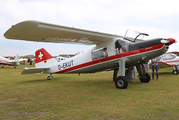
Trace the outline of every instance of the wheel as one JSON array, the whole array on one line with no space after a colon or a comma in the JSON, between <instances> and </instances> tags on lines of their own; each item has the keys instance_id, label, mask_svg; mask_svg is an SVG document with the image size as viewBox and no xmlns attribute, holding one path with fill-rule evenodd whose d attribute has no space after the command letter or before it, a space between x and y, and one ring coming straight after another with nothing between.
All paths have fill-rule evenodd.
<instances>
[{"instance_id":1,"label":"wheel","mask_svg":"<svg viewBox=\"0 0 179 120\"><path fill-rule=\"evenodd\" d=\"M116 78L115 83L116 88L121 89L126 89L128 85L127 79L123 76L120 76Z\"/></svg>"},{"instance_id":2,"label":"wheel","mask_svg":"<svg viewBox=\"0 0 179 120\"><path fill-rule=\"evenodd\" d=\"M143 76L139 76L140 81L144 83L148 83L150 80L151 79L149 73L147 73Z\"/></svg>"},{"instance_id":3,"label":"wheel","mask_svg":"<svg viewBox=\"0 0 179 120\"><path fill-rule=\"evenodd\" d=\"M50 80L52 78L49 76L48 75L47 80Z\"/></svg>"},{"instance_id":4,"label":"wheel","mask_svg":"<svg viewBox=\"0 0 179 120\"><path fill-rule=\"evenodd\" d=\"M178 73L178 70L173 70L172 74L173 73L175 75L179 74Z\"/></svg>"}]
</instances>

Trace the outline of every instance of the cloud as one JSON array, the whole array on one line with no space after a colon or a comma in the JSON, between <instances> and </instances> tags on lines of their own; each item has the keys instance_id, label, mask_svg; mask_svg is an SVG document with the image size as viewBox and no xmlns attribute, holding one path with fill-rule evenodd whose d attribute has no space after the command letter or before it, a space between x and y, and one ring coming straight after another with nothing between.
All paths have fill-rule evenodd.
<instances>
[{"instance_id":1,"label":"cloud","mask_svg":"<svg viewBox=\"0 0 179 120\"><path fill-rule=\"evenodd\" d=\"M75 49L78 50L79 46L74 45L54 44L35 43L18 41L10 40L5 39L3 35L5 31L15 24L22 21L29 20L36 20L49 23L79 28L96 31L113 34L123 35L127 29L133 29L139 31L148 33L150 36L150 38L159 37L172 37L179 40L178 34L179 34L178 30L179 26L178 21L179 20L178 1L176 0L165 1L161 0L152 0L148 1L138 0L112 0L108 1L100 0L0 0L0 21L1 25L0 34L1 32L0 41L0 48L5 51L0 50L0 55L6 54L13 55L17 52L21 54L25 54L25 52L34 54L35 50L41 47L46 47L55 55L57 50L63 53L67 52L72 53ZM89 48L83 45L83 51ZM177 47L171 47L176 49L170 49L172 50L177 50ZM51 49L55 47L57 49ZM64 49L64 45L67 49ZM23 52L23 48L26 48ZM179 44L178 42L175 46Z\"/></svg>"}]
</instances>

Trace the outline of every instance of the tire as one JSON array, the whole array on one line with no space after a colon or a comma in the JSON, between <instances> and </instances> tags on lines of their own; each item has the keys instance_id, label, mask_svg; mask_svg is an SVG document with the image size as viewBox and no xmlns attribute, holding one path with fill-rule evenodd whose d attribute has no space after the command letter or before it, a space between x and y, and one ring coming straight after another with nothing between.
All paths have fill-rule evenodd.
<instances>
[{"instance_id":1,"label":"tire","mask_svg":"<svg viewBox=\"0 0 179 120\"><path fill-rule=\"evenodd\" d=\"M48 75L47 80L50 80L52 78L49 76Z\"/></svg>"},{"instance_id":2,"label":"tire","mask_svg":"<svg viewBox=\"0 0 179 120\"><path fill-rule=\"evenodd\" d=\"M178 70L173 70L172 74L173 73L175 75L179 74L178 73Z\"/></svg>"},{"instance_id":3,"label":"tire","mask_svg":"<svg viewBox=\"0 0 179 120\"><path fill-rule=\"evenodd\" d=\"M116 78L115 83L116 88L121 89L126 89L128 85L127 79L123 76L120 76Z\"/></svg>"},{"instance_id":4,"label":"tire","mask_svg":"<svg viewBox=\"0 0 179 120\"><path fill-rule=\"evenodd\" d=\"M139 77L140 81L144 83L148 83L150 80L151 79L149 73L147 73L143 76Z\"/></svg>"}]
</instances>

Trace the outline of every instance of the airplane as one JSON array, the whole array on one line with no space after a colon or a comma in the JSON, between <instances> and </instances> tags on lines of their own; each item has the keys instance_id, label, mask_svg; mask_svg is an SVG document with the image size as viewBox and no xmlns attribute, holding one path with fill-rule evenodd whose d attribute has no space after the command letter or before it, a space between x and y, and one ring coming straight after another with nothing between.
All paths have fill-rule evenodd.
<instances>
[{"instance_id":1,"label":"airplane","mask_svg":"<svg viewBox=\"0 0 179 120\"><path fill-rule=\"evenodd\" d=\"M62 60L65 60L69 57L65 57L59 56L54 58L59 62Z\"/></svg>"},{"instance_id":2,"label":"airplane","mask_svg":"<svg viewBox=\"0 0 179 120\"><path fill-rule=\"evenodd\" d=\"M72 55L68 54L61 54L61 56L59 56L55 57L58 62L62 61L60 60L65 60L76 55L79 55L80 54L79 50L76 54L70 54Z\"/></svg>"},{"instance_id":3,"label":"airplane","mask_svg":"<svg viewBox=\"0 0 179 120\"><path fill-rule=\"evenodd\" d=\"M16 66L20 65L19 62L18 56L17 54L14 60L10 60L4 57L0 56L0 64L3 69L4 67L4 65L13 66L14 66L15 70L16 68Z\"/></svg>"},{"instance_id":4,"label":"airplane","mask_svg":"<svg viewBox=\"0 0 179 120\"><path fill-rule=\"evenodd\" d=\"M40 49L35 52L35 68L24 68L21 74L40 73L47 73L51 75L46 78L49 80L53 77L53 74L68 73L93 73L102 71L106 71L106 69L119 67L118 77L114 80L116 88L121 89L126 89L128 86L128 80L125 74L125 68L130 68L128 67L136 66L137 70L139 74L139 78L142 83L148 83L150 80L150 75L142 69L142 64L151 59L166 53L169 48L169 46L176 42L176 40L172 38L156 38L143 41L139 40L139 36L148 36L148 34L135 31L136 37L132 38L128 36L128 30L124 36L115 35L111 34L103 33L96 31L92 31L70 27L63 26L46 23L38 21L28 20L30 21L25 21L18 23L10 28L4 33L4 37L8 39L12 39L29 41L38 42L66 43L71 44L75 44L75 43L79 44L94 45L91 48L82 54L67 59L59 62L54 58L43 48Z\"/></svg>"},{"instance_id":5,"label":"airplane","mask_svg":"<svg viewBox=\"0 0 179 120\"><path fill-rule=\"evenodd\" d=\"M175 75L177 75L179 70L179 57L176 55L172 53L166 53L158 57L158 62L159 68L173 67L173 72L171 72ZM152 64L151 65L150 63L149 68L152 68Z\"/></svg>"}]
</instances>

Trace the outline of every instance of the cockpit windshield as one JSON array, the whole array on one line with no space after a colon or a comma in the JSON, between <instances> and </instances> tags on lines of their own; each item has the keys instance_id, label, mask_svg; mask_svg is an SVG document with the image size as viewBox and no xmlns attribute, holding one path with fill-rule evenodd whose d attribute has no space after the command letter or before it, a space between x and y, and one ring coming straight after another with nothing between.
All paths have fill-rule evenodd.
<instances>
[{"instance_id":1,"label":"cockpit windshield","mask_svg":"<svg viewBox=\"0 0 179 120\"><path fill-rule=\"evenodd\" d=\"M139 32L134 30L129 30L131 29L127 30L124 36L124 39L134 42L137 41L141 41L142 40L144 36L150 36L148 34Z\"/></svg>"}]
</instances>

